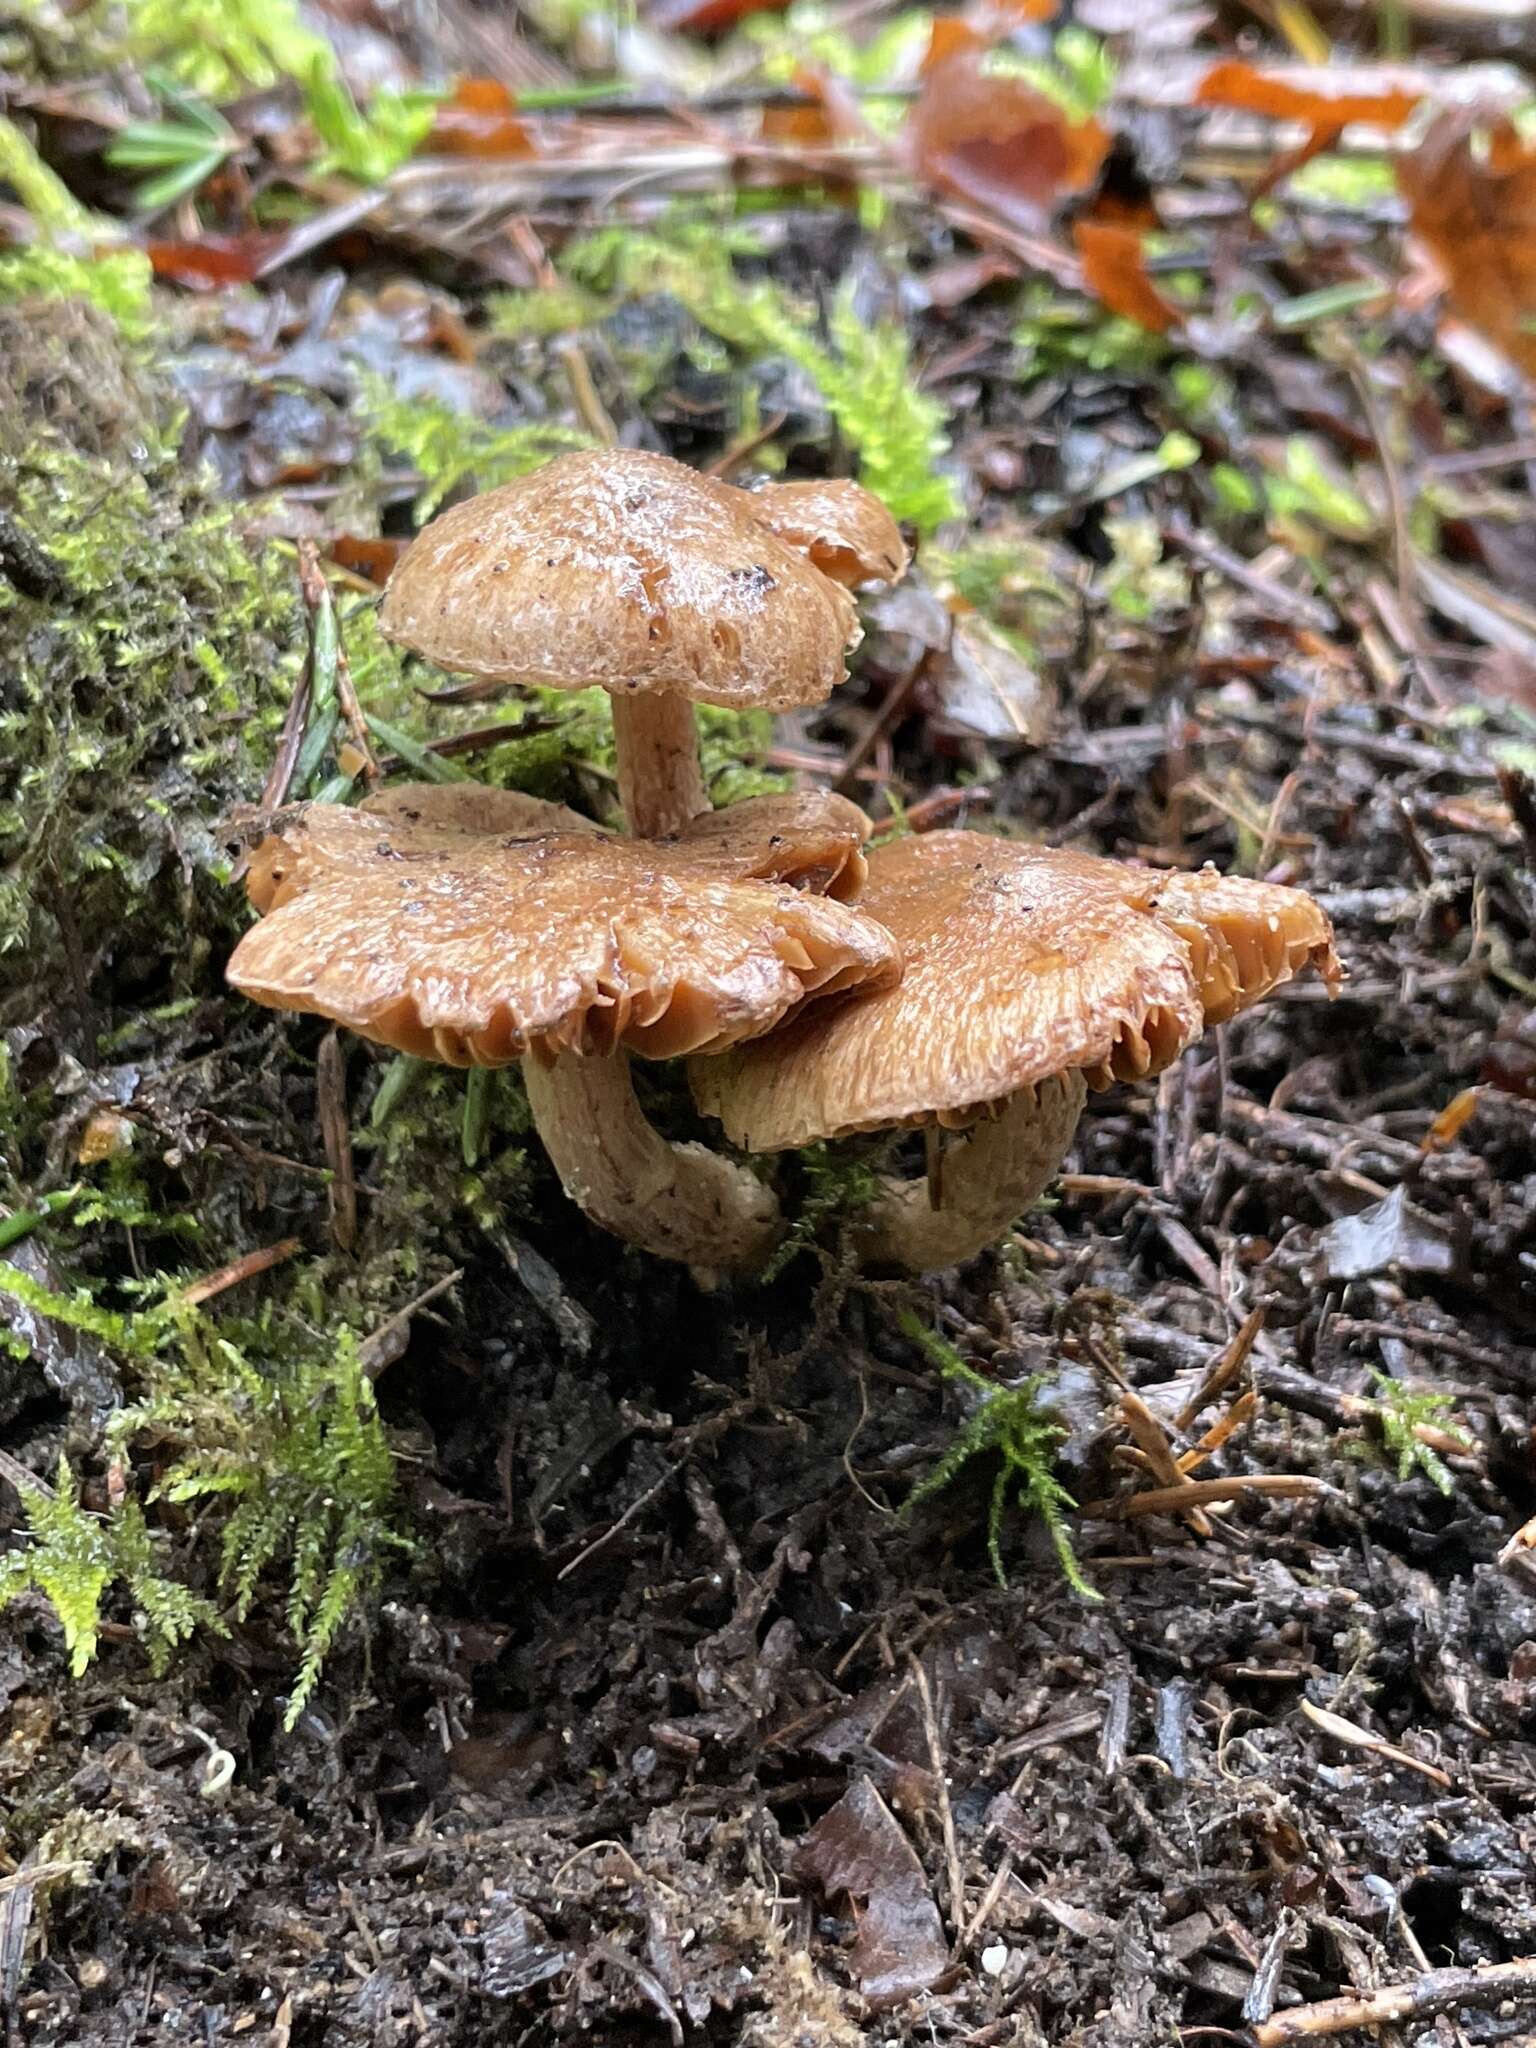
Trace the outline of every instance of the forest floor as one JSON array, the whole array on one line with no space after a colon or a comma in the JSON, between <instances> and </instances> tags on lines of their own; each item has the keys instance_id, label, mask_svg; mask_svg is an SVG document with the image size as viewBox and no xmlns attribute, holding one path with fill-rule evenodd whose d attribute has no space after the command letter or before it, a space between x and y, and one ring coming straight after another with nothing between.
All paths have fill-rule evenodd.
<instances>
[{"instance_id":1,"label":"forest floor","mask_svg":"<svg viewBox=\"0 0 1536 2048\"><path fill-rule=\"evenodd\" d=\"M994 145L975 146L977 76L940 90L926 15L836 8L712 42L589 15L535 32L453 0L429 32L362 4L317 14L369 116L244 7L189 38L190 9L37 10L0 36L0 1020L6 1047L0 1214L0 1512L12 1533L0 1630L0 1996L10 2040L66 2044L708 2043L793 2048L910 2040L1002 2048L1308 2040L1330 2021L1348 2048L1536 2039L1536 442L1519 366L1536 375L1536 161L1504 115L1531 98L1532 19L1397 15L1388 65L1371 14L1338 21L1326 79L1306 7L1274 11L1289 40L1202 5L1161 16L1090 0L1070 23L988 18L1015 60ZM887 829L962 824L1170 866L1217 864L1310 888L1332 915L1349 977L1338 1000L1301 978L1150 1083L1095 1098L1060 1186L997 1253L922 1284L864 1279L840 1256L836 1166L790 1170L813 1231L771 1282L715 1290L598 1237L558 1191L509 1077L485 1093L240 1003L220 974L245 915L224 832L235 808L357 786L362 750L612 809L604 708L547 694L488 705L386 649L372 625L377 583L428 509L612 425L622 439L729 471L861 472L921 540L908 583L871 597L849 687L776 729L722 717L705 734L717 799L787 777L843 787ZM1000 1583L987 1556L992 1454L904 1511L923 1478L1037 1374L1084 1598L1027 1503L1007 1502ZM1151 1514L1137 1498L1183 1452L1218 1497ZM352 729L326 634L334 618L368 724ZM482 82L421 114L410 89L455 74ZM1484 132L1431 109L1472 87Z\"/></svg>"}]
</instances>

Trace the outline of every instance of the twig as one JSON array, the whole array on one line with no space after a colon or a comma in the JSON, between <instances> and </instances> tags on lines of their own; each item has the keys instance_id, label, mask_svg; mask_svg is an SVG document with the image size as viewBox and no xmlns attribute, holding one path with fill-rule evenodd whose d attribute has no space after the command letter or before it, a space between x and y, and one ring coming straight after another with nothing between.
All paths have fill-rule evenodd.
<instances>
[{"instance_id":1,"label":"twig","mask_svg":"<svg viewBox=\"0 0 1536 2048\"><path fill-rule=\"evenodd\" d=\"M1215 1359L1199 1385L1176 1418L1176 1425L1182 1432L1191 1428L1203 1409L1234 1380L1244 1365L1263 1326L1266 1311L1261 1307L1252 1311Z\"/></svg>"},{"instance_id":2,"label":"twig","mask_svg":"<svg viewBox=\"0 0 1536 2048\"><path fill-rule=\"evenodd\" d=\"M957 1937L965 1922L964 1882L951 1804L949 1797L944 1755L928 1674L920 1659L914 1655L910 1660L912 1675L919 1697L931 1771L934 1780L944 1846L950 1902L950 1924Z\"/></svg>"},{"instance_id":3,"label":"twig","mask_svg":"<svg viewBox=\"0 0 1536 2048\"><path fill-rule=\"evenodd\" d=\"M372 748L368 730L356 692L344 643L334 616L334 601L320 565L317 550L312 540L302 539L297 543L301 589L316 631L320 620L329 611L334 639L334 685L337 702L356 748L361 756L361 772L370 786L379 781L380 769Z\"/></svg>"},{"instance_id":4,"label":"twig","mask_svg":"<svg viewBox=\"0 0 1536 2048\"><path fill-rule=\"evenodd\" d=\"M1104 1499L1088 1503L1078 1511L1086 1516L1112 1521L1160 1514L1183 1513L1193 1507L1218 1501L1239 1500L1251 1495L1285 1498L1333 1496L1336 1489L1309 1475L1259 1474L1188 1482L1180 1486L1151 1489L1118 1501Z\"/></svg>"},{"instance_id":5,"label":"twig","mask_svg":"<svg viewBox=\"0 0 1536 2048\"><path fill-rule=\"evenodd\" d=\"M1351 1721L1304 1698L1300 1703L1302 1714L1325 1734L1347 1746L1366 1750L1418 1773L1445 1789L1450 1789L1454 1781L1446 1772Z\"/></svg>"},{"instance_id":6,"label":"twig","mask_svg":"<svg viewBox=\"0 0 1536 2048\"><path fill-rule=\"evenodd\" d=\"M1120 1418L1131 1435L1155 1478L1162 1482L1161 1491L1171 1495L1188 1490L1194 1483L1185 1478L1161 1424L1139 1395L1128 1389L1121 1393L1118 1406ZM1192 1506L1185 1511L1191 1528L1201 1536L1210 1535L1210 1523L1203 1513Z\"/></svg>"},{"instance_id":7,"label":"twig","mask_svg":"<svg viewBox=\"0 0 1536 2048\"><path fill-rule=\"evenodd\" d=\"M1293 2008L1252 2028L1255 2048L1289 2048L1289 2044L1320 2036L1434 2018L1459 2007L1496 2008L1508 2000L1536 2002L1536 1958L1523 1958L1499 1964L1432 1971L1408 1983L1382 1987L1373 1992L1343 1996Z\"/></svg>"},{"instance_id":8,"label":"twig","mask_svg":"<svg viewBox=\"0 0 1536 2048\"><path fill-rule=\"evenodd\" d=\"M317 1061L317 1107L323 1143L332 1177L328 1190L331 1231L338 1248L348 1252L355 1247L357 1232L357 1198L347 1106L344 1060L338 1031L333 1029L323 1038Z\"/></svg>"},{"instance_id":9,"label":"twig","mask_svg":"<svg viewBox=\"0 0 1536 2048\"><path fill-rule=\"evenodd\" d=\"M292 1257L301 1249L301 1239L287 1238L272 1245L255 1249L182 1289L182 1299L191 1305L200 1305L246 1279L253 1278Z\"/></svg>"},{"instance_id":10,"label":"twig","mask_svg":"<svg viewBox=\"0 0 1536 2048\"><path fill-rule=\"evenodd\" d=\"M50 1500L56 1498L55 1489L46 1481L26 1467L9 1452L0 1448L0 1477L6 1478L24 1499L30 1493L37 1493Z\"/></svg>"},{"instance_id":11,"label":"twig","mask_svg":"<svg viewBox=\"0 0 1536 2048\"><path fill-rule=\"evenodd\" d=\"M458 1267L440 1279L384 1322L367 1337L359 1348L359 1364L370 1380L376 1380L382 1371L402 1353L409 1334L409 1325L415 1314L448 1291L463 1277L463 1269Z\"/></svg>"},{"instance_id":12,"label":"twig","mask_svg":"<svg viewBox=\"0 0 1536 2048\"><path fill-rule=\"evenodd\" d=\"M278 809L286 802L305 733L313 687L313 655L307 655L287 708L273 761L259 799L258 809L262 812ZM235 868L236 880L244 871L250 857L248 852L242 854Z\"/></svg>"}]
</instances>

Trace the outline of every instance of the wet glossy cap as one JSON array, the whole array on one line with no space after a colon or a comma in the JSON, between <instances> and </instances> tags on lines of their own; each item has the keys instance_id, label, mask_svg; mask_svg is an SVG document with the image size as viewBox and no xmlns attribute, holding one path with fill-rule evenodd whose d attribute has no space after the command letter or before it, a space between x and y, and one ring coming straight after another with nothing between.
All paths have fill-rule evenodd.
<instances>
[{"instance_id":1,"label":"wet glossy cap","mask_svg":"<svg viewBox=\"0 0 1536 2048\"><path fill-rule=\"evenodd\" d=\"M845 652L860 635L848 592L752 514L750 495L657 454L610 448L563 455L525 477L452 508L429 524L407 550L390 579L379 617L383 633L451 671L516 683L673 694L733 708L785 708L820 703L845 678Z\"/></svg>"},{"instance_id":2,"label":"wet glossy cap","mask_svg":"<svg viewBox=\"0 0 1536 2048\"><path fill-rule=\"evenodd\" d=\"M862 906L893 933L906 966L899 989L805 1019L761 1045L694 1070L694 1090L701 1110L720 1119L733 1141L753 1150L776 1150L855 1132L932 1121L963 1127L1023 1087L1072 1070L1099 1079L1139 1077L1167 1065L1202 1030L1203 1015L1188 946L1169 928L1129 906L1098 877L1084 877L1049 853L971 832L938 832L881 846L871 856Z\"/></svg>"},{"instance_id":3,"label":"wet glossy cap","mask_svg":"<svg viewBox=\"0 0 1536 2048\"><path fill-rule=\"evenodd\" d=\"M656 1059L718 1050L770 1029L808 998L895 979L898 949L883 928L854 909L752 872L794 873L797 843L763 810L710 843L642 842L611 836L552 805L467 786L398 789L355 810L317 804L294 814L258 849L250 870L251 899L267 913L240 942L227 970L232 985L268 1006L317 1014L398 1050L456 1065L503 1065L528 1054L607 1053L623 1047ZM818 873L829 863L824 838L810 842Z\"/></svg>"}]
</instances>

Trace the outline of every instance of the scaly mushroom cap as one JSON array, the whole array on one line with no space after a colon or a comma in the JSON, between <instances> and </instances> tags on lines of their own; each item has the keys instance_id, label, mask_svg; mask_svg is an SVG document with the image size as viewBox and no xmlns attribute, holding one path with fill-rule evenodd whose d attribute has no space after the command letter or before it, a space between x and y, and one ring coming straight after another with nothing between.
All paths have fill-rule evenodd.
<instances>
[{"instance_id":1,"label":"scaly mushroom cap","mask_svg":"<svg viewBox=\"0 0 1536 2048\"><path fill-rule=\"evenodd\" d=\"M750 874L754 862L792 872L793 846L762 813L714 849L608 836L557 807L458 786L397 790L356 810L316 804L292 816L252 861L250 893L268 912L238 945L226 971L233 986L268 1006L319 1014L394 1049L456 1065L497 1065L569 1051L602 1055L623 1047L655 1059L713 1051L770 1029L807 998L893 980L900 972L897 948L883 928L853 909Z\"/></svg>"},{"instance_id":2,"label":"scaly mushroom cap","mask_svg":"<svg viewBox=\"0 0 1536 2048\"><path fill-rule=\"evenodd\" d=\"M767 484L747 494L752 517L804 555L825 574L846 587L874 581L895 581L905 572L909 557L898 526L881 500L849 479L829 479Z\"/></svg>"},{"instance_id":3,"label":"scaly mushroom cap","mask_svg":"<svg viewBox=\"0 0 1536 2048\"><path fill-rule=\"evenodd\" d=\"M732 1141L754 1151L773 1151L868 1130L932 1122L961 1128L1023 1087L1075 1070L1094 1080L1138 1077L1163 1068L1201 1032L1203 1017L1188 946L1166 926L1131 907L1101 877L1078 874L1074 859L979 834L951 831L906 838L875 849L861 905L894 935L905 963L901 984L885 995L808 1015L768 1041L695 1068L691 1077L699 1108L722 1122Z\"/></svg>"},{"instance_id":4,"label":"scaly mushroom cap","mask_svg":"<svg viewBox=\"0 0 1536 2048\"><path fill-rule=\"evenodd\" d=\"M331 805L300 805L276 816L276 827L251 852L245 880L250 902L263 916L314 884L324 871L374 861L377 843L358 831L357 816L387 820L391 830L409 829L414 846L462 850L464 840L490 834L519 839L574 834L610 841L616 836L570 809L520 793L465 781L451 784L400 784L367 799L356 811ZM699 816L674 839L656 842L673 868L696 867L733 879L773 882L845 903L857 900L867 873L862 849L872 827L864 813L845 798L820 790L766 795Z\"/></svg>"},{"instance_id":5,"label":"scaly mushroom cap","mask_svg":"<svg viewBox=\"0 0 1536 2048\"><path fill-rule=\"evenodd\" d=\"M407 550L390 579L379 616L383 633L451 671L517 683L671 694L734 708L785 708L820 703L845 677L844 651L860 637L854 608L846 591L752 515L750 495L660 455L610 448L560 456L524 478L454 507L429 524Z\"/></svg>"}]
</instances>

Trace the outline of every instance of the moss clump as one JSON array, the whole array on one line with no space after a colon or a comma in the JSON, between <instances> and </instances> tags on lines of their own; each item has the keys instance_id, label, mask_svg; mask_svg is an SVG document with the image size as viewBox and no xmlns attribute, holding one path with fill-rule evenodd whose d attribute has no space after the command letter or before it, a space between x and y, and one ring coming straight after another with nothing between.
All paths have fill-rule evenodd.
<instances>
[{"instance_id":1,"label":"moss clump","mask_svg":"<svg viewBox=\"0 0 1536 2048\"><path fill-rule=\"evenodd\" d=\"M221 886L228 870L210 825L231 802L260 790L263 714L275 717L298 666L297 602L275 559L250 553L207 481L181 460L175 421L122 357L104 318L76 302L39 300L0 314L0 496L12 509L0 542L0 1013L16 1000L90 979L110 959L140 984L150 955L172 994L188 986L188 971L204 965L208 935L230 928L233 905Z\"/></svg>"},{"instance_id":2,"label":"moss clump","mask_svg":"<svg viewBox=\"0 0 1536 2048\"><path fill-rule=\"evenodd\" d=\"M202 1626L223 1632L216 1609L208 1601L162 1573L158 1547L137 1501L129 1498L101 1517L83 1510L77 1480L66 1459L60 1458L55 1488L29 1487L23 1497L30 1541L0 1558L0 1609L28 1590L43 1595L52 1605L63 1632L72 1675L81 1676L96 1655L103 1602L114 1583L121 1581L129 1595L134 1621L157 1674L164 1671L175 1648Z\"/></svg>"},{"instance_id":3,"label":"moss clump","mask_svg":"<svg viewBox=\"0 0 1536 2048\"><path fill-rule=\"evenodd\" d=\"M235 1620L245 1621L257 1599L262 1576L275 1568L285 1582L287 1627L302 1656L284 1721L291 1728L316 1684L323 1661L343 1627L373 1594L387 1553L409 1547L394 1525L395 1462L377 1412L357 1338L345 1329L320 1345L297 1321L284 1326L273 1315L244 1331L217 1331L183 1308L175 1314L176 1346L150 1370L142 1397L113 1425L112 1440L123 1445L144 1432L182 1447L150 1497L184 1505L209 1503L230 1512L221 1518L218 1583L233 1598ZM260 1349L263 1365L253 1363L248 1346Z\"/></svg>"},{"instance_id":4,"label":"moss clump","mask_svg":"<svg viewBox=\"0 0 1536 2048\"><path fill-rule=\"evenodd\" d=\"M969 1391L976 1403L934 1469L908 1497L907 1512L949 1485L973 1459L997 1455L998 1467L991 1492L987 1525L988 1551L999 1585L1008 1584L1001 1547L1003 1521L1012 1496L1020 1507L1041 1517L1067 1582L1083 1598L1097 1602L1101 1597L1086 1581L1076 1557L1065 1515L1076 1505L1054 1470L1055 1454L1065 1431L1040 1405L1043 1378L1035 1374L1014 1387L997 1386L965 1362L951 1345L907 1311L900 1318L902 1330L936 1362L945 1380Z\"/></svg>"}]
</instances>

